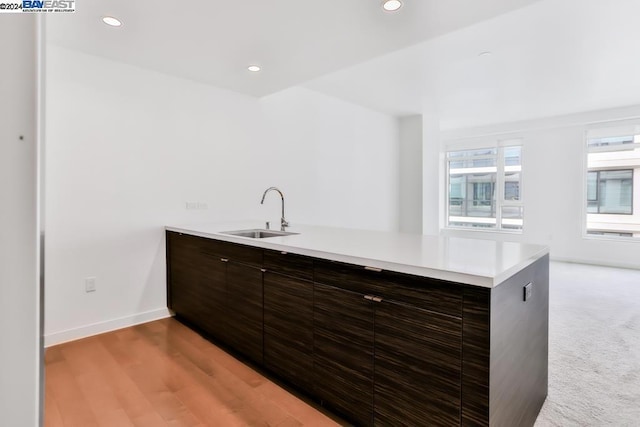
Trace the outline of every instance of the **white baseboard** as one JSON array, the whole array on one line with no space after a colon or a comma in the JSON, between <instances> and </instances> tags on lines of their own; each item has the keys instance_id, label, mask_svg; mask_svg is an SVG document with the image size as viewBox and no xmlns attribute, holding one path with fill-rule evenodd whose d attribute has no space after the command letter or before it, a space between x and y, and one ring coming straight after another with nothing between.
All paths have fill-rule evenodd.
<instances>
[{"instance_id":1,"label":"white baseboard","mask_svg":"<svg viewBox=\"0 0 640 427\"><path fill-rule=\"evenodd\" d=\"M172 313L166 308L139 313L133 315L96 323L50 334L44 336L44 348L48 347L111 331L139 324L170 317Z\"/></svg>"},{"instance_id":2,"label":"white baseboard","mask_svg":"<svg viewBox=\"0 0 640 427\"><path fill-rule=\"evenodd\" d=\"M577 258L565 257L550 257L551 262L552 261L579 264L599 266L617 268L628 269L632 269L636 270L640 269L640 264L633 263L633 264L621 262L616 262L600 261L594 262L593 260Z\"/></svg>"}]
</instances>

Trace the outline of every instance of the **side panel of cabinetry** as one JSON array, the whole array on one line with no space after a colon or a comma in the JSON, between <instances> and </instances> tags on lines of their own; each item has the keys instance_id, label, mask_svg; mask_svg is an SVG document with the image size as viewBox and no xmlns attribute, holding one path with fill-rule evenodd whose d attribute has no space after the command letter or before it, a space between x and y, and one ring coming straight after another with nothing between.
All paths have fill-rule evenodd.
<instances>
[{"instance_id":1,"label":"side panel of cabinetry","mask_svg":"<svg viewBox=\"0 0 640 427\"><path fill-rule=\"evenodd\" d=\"M548 322L549 300L549 262L548 255L540 259L491 290L490 333L490 426L510 425L532 426L547 395L548 377ZM524 300L524 286L531 283L531 296Z\"/></svg>"}]
</instances>

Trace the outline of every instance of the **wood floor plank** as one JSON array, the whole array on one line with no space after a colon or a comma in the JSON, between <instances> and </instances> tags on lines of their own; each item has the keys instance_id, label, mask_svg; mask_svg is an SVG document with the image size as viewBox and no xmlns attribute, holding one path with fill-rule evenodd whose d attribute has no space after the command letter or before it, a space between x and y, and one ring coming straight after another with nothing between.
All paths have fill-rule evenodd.
<instances>
[{"instance_id":1,"label":"wood floor plank","mask_svg":"<svg viewBox=\"0 0 640 427\"><path fill-rule=\"evenodd\" d=\"M195 385L180 391L176 394L185 404L198 418L206 421L209 426L222 425L232 427L245 425L242 420L225 402L220 400L218 396L210 393L205 389L199 385Z\"/></svg>"},{"instance_id":2,"label":"wood floor plank","mask_svg":"<svg viewBox=\"0 0 640 427\"><path fill-rule=\"evenodd\" d=\"M102 340L85 341L82 346L66 348L62 351L66 359L73 365L82 366L81 373L77 378L80 387L86 396L91 396L89 402L98 419L117 417L121 410L131 419L143 413L154 411L151 405L137 388L136 384L127 378L121 370L117 367L117 363L104 347Z\"/></svg>"},{"instance_id":3,"label":"wood floor plank","mask_svg":"<svg viewBox=\"0 0 640 427\"><path fill-rule=\"evenodd\" d=\"M208 426L243 427L248 426L293 427L304 426L325 427L342 425L338 419L319 411L311 404L274 383L257 370L241 362L174 319L164 319L60 345L46 350L46 358L45 427L93 426L116 427L203 427Z\"/></svg>"},{"instance_id":4,"label":"wood floor plank","mask_svg":"<svg viewBox=\"0 0 640 427\"><path fill-rule=\"evenodd\" d=\"M300 427L304 425L301 422L290 416L282 422L275 427Z\"/></svg>"},{"instance_id":5,"label":"wood floor plank","mask_svg":"<svg viewBox=\"0 0 640 427\"><path fill-rule=\"evenodd\" d=\"M104 383L109 385L118 399L122 407L135 425L135 420L139 418L157 420L162 418L154 410L150 403L139 389L136 384L127 374L116 358L110 351L111 349L110 343L113 343L112 338L117 338L116 334L105 334L101 336L101 345L93 355L95 364L99 367Z\"/></svg>"},{"instance_id":6,"label":"wood floor plank","mask_svg":"<svg viewBox=\"0 0 640 427\"><path fill-rule=\"evenodd\" d=\"M262 394L274 403L281 407L290 414L295 419L305 425L332 426L339 426L340 424L325 414L319 411L299 397L291 393L273 382L270 381L258 387L257 391Z\"/></svg>"},{"instance_id":7,"label":"wood floor plank","mask_svg":"<svg viewBox=\"0 0 640 427\"><path fill-rule=\"evenodd\" d=\"M86 398L78 386L73 373L65 360L52 363L47 365L47 377L55 394L61 418L65 426L90 427L98 426L97 422Z\"/></svg>"},{"instance_id":8,"label":"wood floor plank","mask_svg":"<svg viewBox=\"0 0 640 427\"><path fill-rule=\"evenodd\" d=\"M53 389L51 388L50 384L47 384L45 390L46 397L45 402L45 415L44 420L45 426L50 427L64 427L64 423L60 413Z\"/></svg>"},{"instance_id":9,"label":"wood floor plank","mask_svg":"<svg viewBox=\"0 0 640 427\"><path fill-rule=\"evenodd\" d=\"M135 427L131 420L123 409L118 409L113 411L109 411L102 413L98 416L98 422L101 427Z\"/></svg>"},{"instance_id":10,"label":"wood floor plank","mask_svg":"<svg viewBox=\"0 0 640 427\"><path fill-rule=\"evenodd\" d=\"M183 331L181 335L166 335L166 341L171 348L179 349L178 353L173 355L173 359L181 366L191 374L191 378L197 380L199 384L208 389L212 393L217 396L224 399L231 409L238 408L238 404L242 397L247 395L252 387L239 376L235 375L219 364L217 359L206 354L199 348L193 345L191 340L187 339L183 339L185 335L196 335L191 331ZM245 370L254 372L250 377L260 376L260 383L267 380L263 377L256 373L246 365L242 365ZM213 347L209 342L207 347ZM246 374L243 376L247 377L250 375Z\"/></svg>"},{"instance_id":11,"label":"wood floor plank","mask_svg":"<svg viewBox=\"0 0 640 427\"><path fill-rule=\"evenodd\" d=\"M139 417L150 414L154 414L158 415L154 410L151 404L140 390L135 382L125 373L123 369L110 354L107 345L106 347L103 342L104 352L97 353L95 361L99 366L103 374L103 381L111 387L129 418L133 420Z\"/></svg>"},{"instance_id":12,"label":"wood floor plank","mask_svg":"<svg viewBox=\"0 0 640 427\"><path fill-rule=\"evenodd\" d=\"M148 412L141 415L132 419L132 421L135 427L161 427L167 425L161 416L157 412L153 411L152 412Z\"/></svg>"},{"instance_id":13,"label":"wood floor plank","mask_svg":"<svg viewBox=\"0 0 640 427\"><path fill-rule=\"evenodd\" d=\"M50 347L45 350L45 364L50 363L55 363L55 362L63 360L63 358L61 350L61 346L53 346L55 347Z\"/></svg>"}]
</instances>

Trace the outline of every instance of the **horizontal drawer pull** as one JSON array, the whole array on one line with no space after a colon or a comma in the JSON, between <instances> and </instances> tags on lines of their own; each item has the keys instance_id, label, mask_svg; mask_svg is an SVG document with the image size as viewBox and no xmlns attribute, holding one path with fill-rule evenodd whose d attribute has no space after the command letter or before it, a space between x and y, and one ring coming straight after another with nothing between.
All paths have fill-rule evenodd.
<instances>
[{"instance_id":1,"label":"horizontal drawer pull","mask_svg":"<svg viewBox=\"0 0 640 427\"><path fill-rule=\"evenodd\" d=\"M368 266L364 266L365 270L377 272L382 272L382 269L380 268L372 267Z\"/></svg>"},{"instance_id":2,"label":"horizontal drawer pull","mask_svg":"<svg viewBox=\"0 0 640 427\"><path fill-rule=\"evenodd\" d=\"M263 268L262 270L261 268L261 272L265 273L266 271L267 273L267 270Z\"/></svg>"},{"instance_id":3,"label":"horizontal drawer pull","mask_svg":"<svg viewBox=\"0 0 640 427\"><path fill-rule=\"evenodd\" d=\"M221 258L220 260L223 262L228 262L228 259L226 258Z\"/></svg>"},{"instance_id":4,"label":"horizontal drawer pull","mask_svg":"<svg viewBox=\"0 0 640 427\"><path fill-rule=\"evenodd\" d=\"M383 298L375 296L375 297L372 298L372 301L379 303L383 301Z\"/></svg>"},{"instance_id":5,"label":"horizontal drawer pull","mask_svg":"<svg viewBox=\"0 0 640 427\"><path fill-rule=\"evenodd\" d=\"M371 300L373 300L374 297L371 295L364 295L364 299Z\"/></svg>"}]
</instances>

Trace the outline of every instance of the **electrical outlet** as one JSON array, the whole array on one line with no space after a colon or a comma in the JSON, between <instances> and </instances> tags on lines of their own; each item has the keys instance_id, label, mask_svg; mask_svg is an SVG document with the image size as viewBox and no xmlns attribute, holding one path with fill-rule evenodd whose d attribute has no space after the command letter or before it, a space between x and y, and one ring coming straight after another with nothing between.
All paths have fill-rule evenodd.
<instances>
[{"instance_id":1,"label":"electrical outlet","mask_svg":"<svg viewBox=\"0 0 640 427\"><path fill-rule=\"evenodd\" d=\"M207 203L198 201L199 202L187 202L186 201L185 206L187 210L204 210L208 209L208 207Z\"/></svg>"},{"instance_id":2,"label":"electrical outlet","mask_svg":"<svg viewBox=\"0 0 640 427\"><path fill-rule=\"evenodd\" d=\"M90 292L95 292L96 290L96 277L89 277L85 278L85 292L89 293Z\"/></svg>"},{"instance_id":3,"label":"electrical outlet","mask_svg":"<svg viewBox=\"0 0 640 427\"><path fill-rule=\"evenodd\" d=\"M523 287L523 301L528 301L532 296L532 284L531 282L529 283Z\"/></svg>"}]
</instances>

